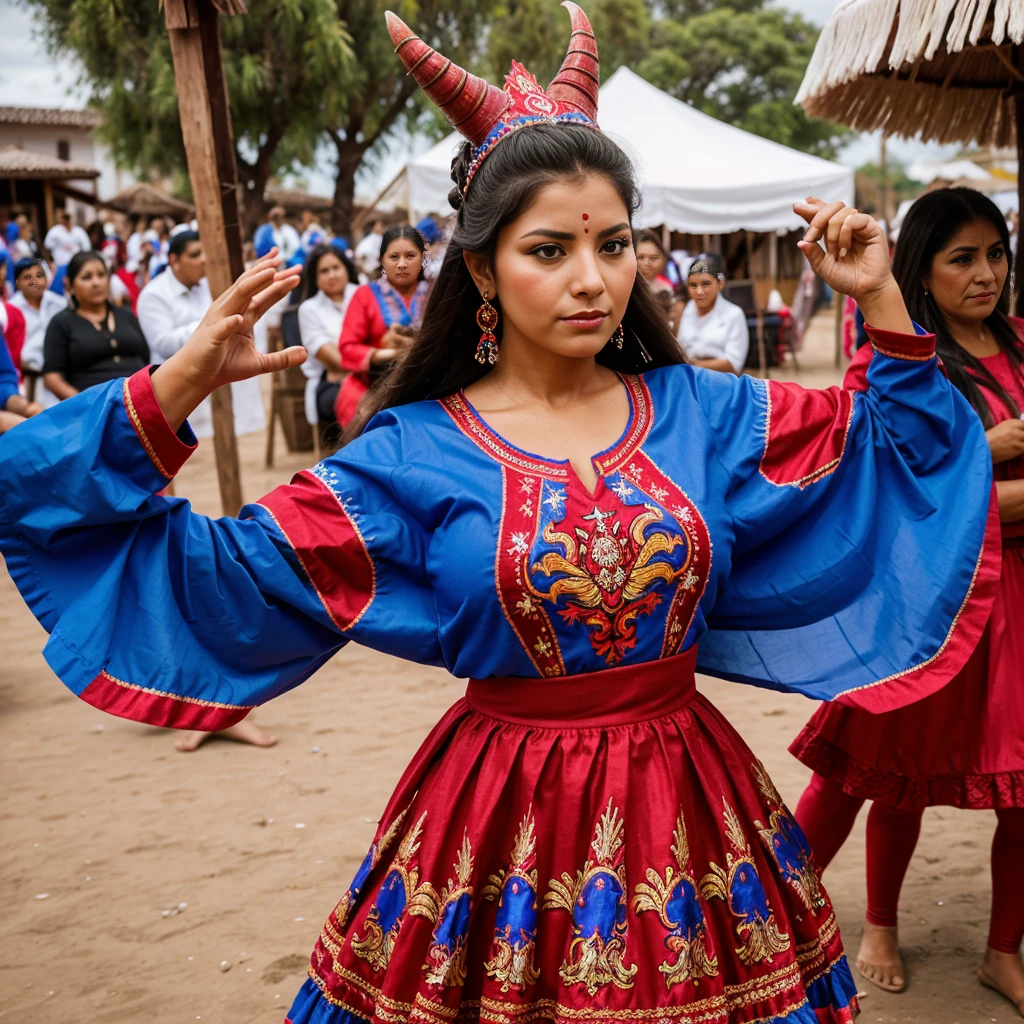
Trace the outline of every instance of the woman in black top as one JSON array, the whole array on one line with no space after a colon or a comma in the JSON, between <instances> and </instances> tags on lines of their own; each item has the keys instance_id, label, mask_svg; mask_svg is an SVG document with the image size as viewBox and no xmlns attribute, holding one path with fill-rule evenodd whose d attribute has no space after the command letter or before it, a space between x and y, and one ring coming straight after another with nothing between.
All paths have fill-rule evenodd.
<instances>
[{"instance_id":1,"label":"woman in black top","mask_svg":"<svg viewBox=\"0 0 1024 1024\"><path fill-rule=\"evenodd\" d=\"M73 307L55 315L48 325L44 342L44 384L60 399L68 398L93 385L128 376L147 365L150 360L149 348L136 318L129 310L113 306L109 300L109 276L103 257L95 251L75 254L68 266L66 282Z\"/></svg>"}]
</instances>

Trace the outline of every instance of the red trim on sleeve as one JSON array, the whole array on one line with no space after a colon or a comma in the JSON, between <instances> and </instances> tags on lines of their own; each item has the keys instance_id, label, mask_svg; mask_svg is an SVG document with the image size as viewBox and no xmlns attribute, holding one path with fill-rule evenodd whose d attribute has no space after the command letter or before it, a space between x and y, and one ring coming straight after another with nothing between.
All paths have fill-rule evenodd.
<instances>
[{"instance_id":1,"label":"red trim on sleeve","mask_svg":"<svg viewBox=\"0 0 1024 1024\"><path fill-rule=\"evenodd\" d=\"M123 380L123 396L126 413L140 441L156 469L169 481L174 477L188 458L196 450L197 444L186 444L171 428L156 398L151 381L151 370L148 366Z\"/></svg>"},{"instance_id":2,"label":"red trim on sleeve","mask_svg":"<svg viewBox=\"0 0 1024 1024\"><path fill-rule=\"evenodd\" d=\"M918 665L861 687L836 696L837 701L875 713L883 713L901 707L937 692L961 670L977 646L986 627L998 587L1001 569L1001 535L996 490L993 485L982 547L964 600L942 644L936 653Z\"/></svg>"},{"instance_id":3,"label":"red trim on sleeve","mask_svg":"<svg viewBox=\"0 0 1024 1024\"><path fill-rule=\"evenodd\" d=\"M369 607L375 594L375 568L355 518L345 507L343 498L332 485L330 469L322 465L316 468L326 479L310 471L302 471L294 477L291 483L277 488L258 502L272 517L292 547L326 610L339 630L344 631L353 627Z\"/></svg>"},{"instance_id":4,"label":"red trim on sleeve","mask_svg":"<svg viewBox=\"0 0 1024 1024\"><path fill-rule=\"evenodd\" d=\"M224 704L169 693L135 685L118 679L103 670L81 693L81 699L100 710L125 718L155 726L213 732L227 728L243 719L253 707Z\"/></svg>"},{"instance_id":5,"label":"red trim on sleeve","mask_svg":"<svg viewBox=\"0 0 1024 1024\"><path fill-rule=\"evenodd\" d=\"M874 351L893 358L915 361L927 361L935 356L935 336L931 334L907 334L878 329L864 325Z\"/></svg>"},{"instance_id":6,"label":"red trim on sleeve","mask_svg":"<svg viewBox=\"0 0 1024 1024\"><path fill-rule=\"evenodd\" d=\"M844 453L853 413L853 392L835 387L823 390L806 389L796 384L771 380L766 382L768 408L766 416L765 445L759 472L768 482L778 486L795 486L802 489L830 474L838 467Z\"/></svg>"}]
</instances>

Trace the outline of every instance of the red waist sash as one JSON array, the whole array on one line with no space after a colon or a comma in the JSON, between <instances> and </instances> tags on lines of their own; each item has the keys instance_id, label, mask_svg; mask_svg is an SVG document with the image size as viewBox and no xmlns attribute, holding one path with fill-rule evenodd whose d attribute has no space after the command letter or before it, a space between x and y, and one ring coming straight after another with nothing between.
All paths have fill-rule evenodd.
<instances>
[{"instance_id":1,"label":"red waist sash","mask_svg":"<svg viewBox=\"0 0 1024 1024\"><path fill-rule=\"evenodd\" d=\"M581 674L548 678L505 677L469 680L466 699L472 709L487 716L514 723L551 728L581 728L614 726L643 721L667 715L688 705L696 695L694 672L698 648L694 645L686 652L664 659Z\"/></svg>"}]
</instances>

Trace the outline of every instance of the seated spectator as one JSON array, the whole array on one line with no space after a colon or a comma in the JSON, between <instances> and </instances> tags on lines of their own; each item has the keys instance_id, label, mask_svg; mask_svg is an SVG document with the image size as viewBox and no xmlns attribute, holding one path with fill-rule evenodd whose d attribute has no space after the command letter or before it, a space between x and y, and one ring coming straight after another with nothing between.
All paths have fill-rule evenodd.
<instances>
[{"instance_id":1,"label":"seated spectator","mask_svg":"<svg viewBox=\"0 0 1024 1024\"><path fill-rule=\"evenodd\" d=\"M689 267L687 283L691 300L681 315L678 337L691 363L704 368L740 374L745 364L749 347L749 331L744 311L720 295L726 281L721 259L717 254L706 254L697 258Z\"/></svg>"},{"instance_id":2,"label":"seated spectator","mask_svg":"<svg viewBox=\"0 0 1024 1024\"><path fill-rule=\"evenodd\" d=\"M130 311L112 305L109 299L109 278L105 262L98 252L77 253L68 264L66 281L72 307L55 315L47 327L44 344L44 385L62 401L91 386L130 375L146 366L150 360L149 349L138 322Z\"/></svg>"},{"instance_id":3,"label":"seated spectator","mask_svg":"<svg viewBox=\"0 0 1024 1024\"><path fill-rule=\"evenodd\" d=\"M10 303L22 312L25 323L25 337L21 352L21 370L41 375L44 359L44 341L46 329L54 316L69 307L66 298L50 290L48 266L44 260L29 258L18 262L14 269L15 292ZM55 405L59 399L38 380L33 398L45 408Z\"/></svg>"},{"instance_id":4,"label":"seated spectator","mask_svg":"<svg viewBox=\"0 0 1024 1024\"><path fill-rule=\"evenodd\" d=\"M0 435L20 424L24 419L44 411L39 403L30 402L19 393L18 376L2 331L0 331Z\"/></svg>"},{"instance_id":5,"label":"seated spectator","mask_svg":"<svg viewBox=\"0 0 1024 1024\"><path fill-rule=\"evenodd\" d=\"M664 310L671 329L676 333L683 308L683 302L677 299L676 288L669 276L670 259L657 236L652 231L638 231L635 247L638 271L645 280Z\"/></svg>"},{"instance_id":6,"label":"seated spectator","mask_svg":"<svg viewBox=\"0 0 1024 1024\"><path fill-rule=\"evenodd\" d=\"M307 421L313 426L335 423L334 408L340 386L345 374L341 365L338 343L349 301L358 288L356 268L348 257L328 244L314 247L307 259L304 274L304 300L299 307L298 315L301 340L309 355L302 368L307 378L305 394L305 410Z\"/></svg>"},{"instance_id":7,"label":"seated spectator","mask_svg":"<svg viewBox=\"0 0 1024 1024\"><path fill-rule=\"evenodd\" d=\"M58 294L65 295L65 278L70 261L78 253L90 251L91 245L88 235L80 226L73 226L71 215L67 209L62 208L57 211L57 221L45 236L44 245L51 255L54 265L54 276L50 288Z\"/></svg>"}]
</instances>

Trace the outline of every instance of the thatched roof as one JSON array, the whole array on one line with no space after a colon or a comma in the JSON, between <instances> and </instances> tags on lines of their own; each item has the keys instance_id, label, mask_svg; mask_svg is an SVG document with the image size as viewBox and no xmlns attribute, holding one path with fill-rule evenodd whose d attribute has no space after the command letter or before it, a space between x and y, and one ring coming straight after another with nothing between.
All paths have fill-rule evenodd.
<instances>
[{"instance_id":1,"label":"thatched roof","mask_svg":"<svg viewBox=\"0 0 1024 1024\"><path fill-rule=\"evenodd\" d=\"M90 109L72 109L0 106L0 124L84 128L93 128L101 123L102 117L97 111Z\"/></svg>"},{"instance_id":2,"label":"thatched roof","mask_svg":"<svg viewBox=\"0 0 1024 1024\"><path fill-rule=\"evenodd\" d=\"M1015 141L1014 98L1024 85L1024 68L1014 66L1014 45L1024 41L1024 2L1010 0L841 0L821 33L797 98L809 115L834 120L863 131L880 129L889 134L920 137L941 142L975 142L981 145L1009 146Z\"/></svg>"},{"instance_id":3,"label":"thatched roof","mask_svg":"<svg viewBox=\"0 0 1024 1024\"><path fill-rule=\"evenodd\" d=\"M100 171L87 165L64 161L58 158L29 152L14 146L7 146L0 150L0 178L48 180L75 179L90 179L99 177Z\"/></svg>"},{"instance_id":4,"label":"thatched roof","mask_svg":"<svg viewBox=\"0 0 1024 1024\"><path fill-rule=\"evenodd\" d=\"M193 206L152 185L145 183L136 183L123 190L107 201L103 202L103 206L130 215L139 214L156 216L165 215L191 219L195 212Z\"/></svg>"},{"instance_id":5,"label":"thatched roof","mask_svg":"<svg viewBox=\"0 0 1024 1024\"><path fill-rule=\"evenodd\" d=\"M305 209L313 210L319 213L330 211L333 204L330 198L311 194L299 189L291 189L278 186L269 186L264 192L264 203L268 206L280 205L290 214L296 214Z\"/></svg>"}]
</instances>

